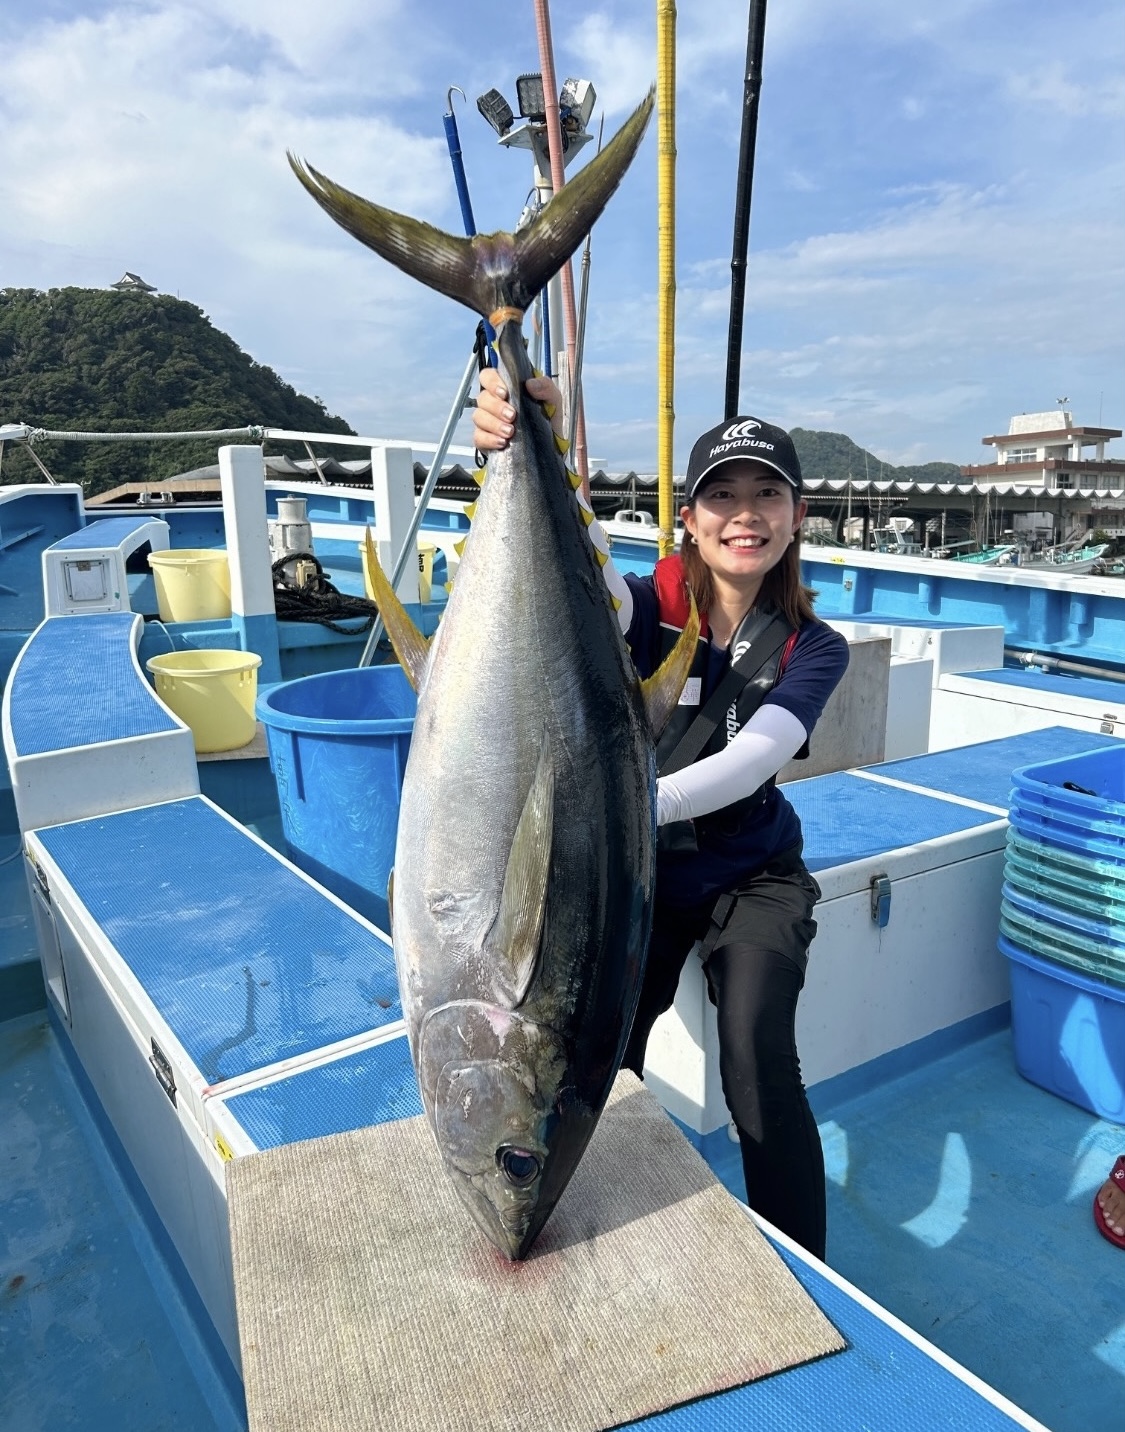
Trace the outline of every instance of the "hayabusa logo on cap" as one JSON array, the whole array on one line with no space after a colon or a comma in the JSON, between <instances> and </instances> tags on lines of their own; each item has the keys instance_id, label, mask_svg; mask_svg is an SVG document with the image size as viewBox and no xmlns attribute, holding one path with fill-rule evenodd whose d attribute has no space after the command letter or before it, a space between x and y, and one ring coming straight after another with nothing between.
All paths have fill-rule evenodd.
<instances>
[{"instance_id":1,"label":"hayabusa logo on cap","mask_svg":"<svg viewBox=\"0 0 1125 1432\"><path fill-rule=\"evenodd\" d=\"M761 425L758 421L752 419L743 422L731 425L723 432L721 441L733 441L751 436L754 431L760 429Z\"/></svg>"}]
</instances>

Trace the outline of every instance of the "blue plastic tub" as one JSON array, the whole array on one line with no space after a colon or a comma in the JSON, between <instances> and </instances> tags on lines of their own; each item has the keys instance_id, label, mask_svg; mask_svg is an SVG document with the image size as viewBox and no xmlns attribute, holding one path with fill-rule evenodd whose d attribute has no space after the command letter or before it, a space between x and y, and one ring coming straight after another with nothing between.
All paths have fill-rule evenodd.
<instances>
[{"instance_id":1,"label":"blue plastic tub","mask_svg":"<svg viewBox=\"0 0 1125 1432\"><path fill-rule=\"evenodd\" d=\"M387 883L393 865L400 795L416 708L416 697L401 667L396 664L353 669L309 676L274 687L257 699L257 715L266 728L271 767L277 784L283 830L290 857L301 868L384 931L389 931Z\"/></svg>"},{"instance_id":2,"label":"blue plastic tub","mask_svg":"<svg viewBox=\"0 0 1125 1432\"><path fill-rule=\"evenodd\" d=\"M1009 899L1002 899L1000 909L1000 932L1014 945L1024 952L1077 969L1088 975L1125 987L1125 952L1091 938L1077 930L1034 915Z\"/></svg>"},{"instance_id":3,"label":"blue plastic tub","mask_svg":"<svg viewBox=\"0 0 1125 1432\"><path fill-rule=\"evenodd\" d=\"M1020 803L1014 792L1009 814L1010 824L1021 837L1074 852L1115 862L1125 871L1125 824L1120 838L1113 838L1091 831L1089 827L1057 819L1048 818Z\"/></svg>"},{"instance_id":4,"label":"blue plastic tub","mask_svg":"<svg viewBox=\"0 0 1125 1432\"><path fill-rule=\"evenodd\" d=\"M1084 812L1095 818L1115 817L1125 820L1125 741L1118 745L1022 767L1013 773L1012 780L1016 789L1037 795L1040 799Z\"/></svg>"},{"instance_id":5,"label":"blue plastic tub","mask_svg":"<svg viewBox=\"0 0 1125 1432\"><path fill-rule=\"evenodd\" d=\"M1012 1031L1016 1068L1025 1079L1111 1122L1125 1122L1125 986L1110 984L1028 954L1001 935L998 948L1008 958L1012 996Z\"/></svg>"}]
</instances>

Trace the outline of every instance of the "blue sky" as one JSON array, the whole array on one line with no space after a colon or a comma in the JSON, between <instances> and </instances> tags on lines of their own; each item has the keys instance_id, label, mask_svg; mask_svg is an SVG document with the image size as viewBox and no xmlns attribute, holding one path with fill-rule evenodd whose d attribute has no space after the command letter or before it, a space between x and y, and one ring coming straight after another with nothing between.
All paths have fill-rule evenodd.
<instances>
[{"instance_id":1,"label":"blue sky","mask_svg":"<svg viewBox=\"0 0 1125 1432\"><path fill-rule=\"evenodd\" d=\"M785 425L842 431L889 463L992 460L980 437L1006 430L1011 414L1052 408L1063 395L1080 424L1125 427L1125 29L1119 0L949 0L940 8L905 0L770 0L748 270L741 408ZM464 370L474 324L465 311L401 276L334 226L302 192L284 162L287 147L352 189L460 233L461 223L441 121L449 86L460 85L469 100L454 100L479 228L512 228L532 182L528 155L499 148L474 99L494 85L514 100L516 74L539 68L532 4L472 5L462 0L210 0L117 4L0 0L0 286L106 286L128 269L196 304L247 351L366 433L435 439ZM747 0L679 1L676 470L697 433L722 417L735 183L746 37ZM593 236L585 371L590 454L613 468L654 469L656 447L656 146L654 129ZM655 0L557 4L552 11L557 75L592 79L610 133L655 76Z\"/></svg>"}]
</instances>

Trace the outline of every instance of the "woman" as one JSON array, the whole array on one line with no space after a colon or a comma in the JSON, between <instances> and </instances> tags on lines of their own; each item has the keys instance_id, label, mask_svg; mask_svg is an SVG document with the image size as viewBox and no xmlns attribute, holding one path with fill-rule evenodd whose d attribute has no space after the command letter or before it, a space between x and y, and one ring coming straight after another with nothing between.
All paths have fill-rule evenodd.
<instances>
[{"instance_id":1,"label":"woman","mask_svg":"<svg viewBox=\"0 0 1125 1432\"><path fill-rule=\"evenodd\" d=\"M806 513L799 462L787 433L761 421L740 416L702 436L692 449L687 471L682 553L659 561L652 577L621 576L607 566L607 580L621 601L622 628L641 677L654 671L688 619L690 588L701 616L702 630L684 696L657 746L659 847L652 937L641 998L624 1063L640 1075L651 1025L672 1004L683 964L698 940L717 1015L722 1085L740 1142L749 1206L821 1259L825 1250L825 1189L822 1149L800 1075L794 1028L819 890L803 863L800 821L773 781L781 766L806 750L813 727L848 663L847 641L815 618L799 572L799 529ZM517 418L498 371L485 369L476 411L474 441L483 453L504 448ZM558 407L558 390L548 379L528 382L530 396Z\"/></svg>"}]
</instances>

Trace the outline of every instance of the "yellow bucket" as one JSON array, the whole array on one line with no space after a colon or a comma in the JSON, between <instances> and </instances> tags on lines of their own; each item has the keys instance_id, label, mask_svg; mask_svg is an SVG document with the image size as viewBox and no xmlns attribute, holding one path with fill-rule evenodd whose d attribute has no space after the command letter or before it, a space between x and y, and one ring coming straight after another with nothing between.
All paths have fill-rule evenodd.
<instances>
[{"instance_id":1,"label":"yellow bucket","mask_svg":"<svg viewBox=\"0 0 1125 1432\"><path fill-rule=\"evenodd\" d=\"M213 619L223 619L231 617L231 588L229 566L226 552L218 549L169 549L149 553L148 562L153 573L160 619L166 622L186 622Z\"/></svg>"},{"instance_id":2,"label":"yellow bucket","mask_svg":"<svg viewBox=\"0 0 1125 1432\"><path fill-rule=\"evenodd\" d=\"M147 668L154 677L158 697L192 730L196 753L209 753L236 749L249 743L256 732L255 706L257 690L257 671L262 657L250 652L217 649L176 651L147 659Z\"/></svg>"}]
</instances>

